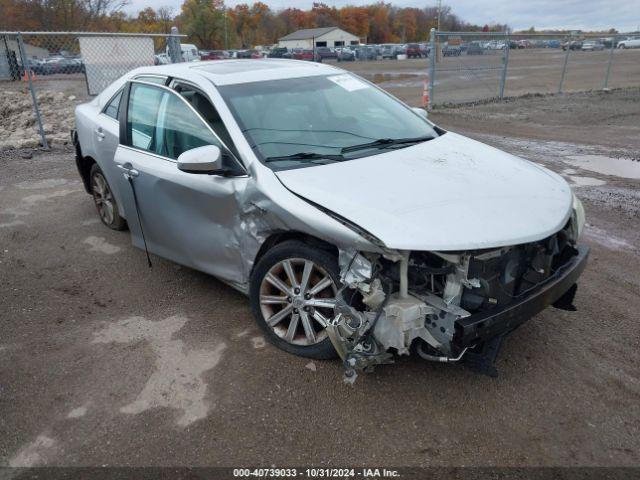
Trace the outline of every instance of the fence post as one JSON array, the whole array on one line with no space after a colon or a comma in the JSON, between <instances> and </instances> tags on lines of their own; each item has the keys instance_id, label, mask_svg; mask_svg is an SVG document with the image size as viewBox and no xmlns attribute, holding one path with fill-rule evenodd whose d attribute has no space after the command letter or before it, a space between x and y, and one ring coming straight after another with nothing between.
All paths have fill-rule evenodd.
<instances>
[{"instance_id":1,"label":"fence post","mask_svg":"<svg viewBox=\"0 0 640 480\"><path fill-rule=\"evenodd\" d=\"M608 90L608 84L612 62L614 51L615 39L615 35L611 40L611 46L608 58L608 63L606 71L604 83L603 88L603 90Z\"/></svg>"},{"instance_id":2,"label":"fence post","mask_svg":"<svg viewBox=\"0 0 640 480\"><path fill-rule=\"evenodd\" d=\"M560 80L558 92L559 94L562 93L563 84L567 67L569 56L571 50L571 46L573 35L574 34L570 33L567 42L567 47Z\"/></svg>"},{"instance_id":3,"label":"fence post","mask_svg":"<svg viewBox=\"0 0 640 480\"><path fill-rule=\"evenodd\" d=\"M435 80L436 68L436 32L435 28L431 28L430 33L429 63L429 83L428 87L429 97L428 110L431 110L433 105L433 100Z\"/></svg>"},{"instance_id":4,"label":"fence post","mask_svg":"<svg viewBox=\"0 0 640 480\"><path fill-rule=\"evenodd\" d=\"M507 33L505 36L505 48L504 46L505 51L503 57L503 68L500 81L499 94L499 98L502 100L504 97L504 92L506 81L508 65L509 58L510 44L510 39Z\"/></svg>"},{"instance_id":5,"label":"fence post","mask_svg":"<svg viewBox=\"0 0 640 480\"><path fill-rule=\"evenodd\" d=\"M45 149L49 149L45 134L41 115L39 106L32 79L31 69L26 56L22 34L18 32L17 39L21 61L22 68L27 78L29 87L31 94L33 105L41 139L42 147Z\"/></svg>"},{"instance_id":6,"label":"fence post","mask_svg":"<svg viewBox=\"0 0 640 480\"><path fill-rule=\"evenodd\" d=\"M178 36L179 32L177 27L173 26L171 29L171 36L168 37L168 54L171 59L172 63L179 63L183 61L181 50L180 40Z\"/></svg>"}]
</instances>

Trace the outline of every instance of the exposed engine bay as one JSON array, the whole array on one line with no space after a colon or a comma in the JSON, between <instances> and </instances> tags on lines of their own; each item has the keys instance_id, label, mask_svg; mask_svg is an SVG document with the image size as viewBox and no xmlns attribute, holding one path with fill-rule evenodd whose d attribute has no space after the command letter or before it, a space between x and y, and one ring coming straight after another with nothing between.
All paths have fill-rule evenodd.
<instances>
[{"instance_id":1,"label":"exposed engine bay","mask_svg":"<svg viewBox=\"0 0 640 480\"><path fill-rule=\"evenodd\" d=\"M327 327L328 335L345 365L345 382L353 383L359 371L369 371L377 364L392 363L395 355L407 355L413 350L425 360L440 362L456 362L462 360L468 350L478 350L491 338L503 336L525 320L512 317L524 315L528 297L557 279L580 254L575 245L579 233L576 221L571 219L562 230L543 240L526 244L486 250L455 252L423 252L391 251L380 254L352 251L340 251L341 280L344 286L335 308L335 316ZM572 302L576 290L574 278L567 278L564 284L554 285L555 295L536 300L540 307L533 314L552 303L559 308L573 309Z\"/></svg>"}]
</instances>

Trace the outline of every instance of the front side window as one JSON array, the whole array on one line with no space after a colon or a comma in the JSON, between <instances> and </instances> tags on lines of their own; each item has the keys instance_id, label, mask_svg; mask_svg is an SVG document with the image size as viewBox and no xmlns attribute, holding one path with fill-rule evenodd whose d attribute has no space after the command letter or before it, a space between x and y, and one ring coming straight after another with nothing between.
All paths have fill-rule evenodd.
<instances>
[{"instance_id":1,"label":"front side window","mask_svg":"<svg viewBox=\"0 0 640 480\"><path fill-rule=\"evenodd\" d=\"M358 158L408 146L437 137L437 133L431 125L404 105L376 87L350 74L330 75L278 80L221 86L219 90L235 117L250 145L260 160L274 169L295 168Z\"/></svg>"},{"instance_id":2,"label":"front side window","mask_svg":"<svg viewBox=\"0 0 640 480\"><path fill-rule=\"evenodd\" d=\"M222 119L217 110L209 100L206 95L196 88L186 83L182 83L178 81L174 87L175 91L179 93L205 120L213 130L220 140L237 156L238 154L231 137Z\"/></svg>"},{"instance_id":3,"label":"front side window","mask_svg":"<svg viewBox=\"0 0 640 480\"><path fill-rule=\"evenodd\" d=\"M206 145L213 145L222 146L216 137L196 113L176 94L167 90L149 85L138 84L134 83L131 87L128 109L127 122L127 136L130 146L175 160L183 152Z\"/></svg>"}]
</instances>

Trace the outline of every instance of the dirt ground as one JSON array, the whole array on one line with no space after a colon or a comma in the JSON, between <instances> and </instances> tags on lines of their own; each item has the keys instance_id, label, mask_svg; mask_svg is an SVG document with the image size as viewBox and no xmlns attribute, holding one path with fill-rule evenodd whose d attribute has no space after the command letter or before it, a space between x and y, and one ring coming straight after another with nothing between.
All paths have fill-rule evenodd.
<instances>
[{"instance_id":1,"label":"dirt ground","mask_svg":"<svg viewBox=\"0 0 640 480\"><path fill-rule=\"evenodd\" d=\"M100 224L90 197L82 189L70 150L61 147L51 152L0 151L0 382L0 465L149 466L345 465L416 466L640 466L640 234L639 89L601 93L526 98L503 103L434 110L430 116L439 124L552 168L574 184L585 205L588 223L582 240L592 248L591 261L580 282L576 300L577 313L547 309L505 339L497 364L500 375L497 379L476 375L462 366L430 364L411 357L361 376L353 387L342 385L339 361L314 362L289 355L265 343L252 318L246 297L210 277L155 257L149 270L143 251L132 248L127 232L113 232Z\"/></svg>"}]
</instances>

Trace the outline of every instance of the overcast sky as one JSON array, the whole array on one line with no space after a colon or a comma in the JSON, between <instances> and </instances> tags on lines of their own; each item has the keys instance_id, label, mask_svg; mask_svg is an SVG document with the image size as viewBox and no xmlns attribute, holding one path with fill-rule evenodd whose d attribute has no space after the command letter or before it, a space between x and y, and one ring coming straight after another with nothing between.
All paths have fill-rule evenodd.
<instances>
[{"instance_id":1,"label":"overcast sky","mask_svg":"<svg viewBox=\"0 0 640 480\"><path fill-rule=\"evenodd\" d=\"M613 28L623 31L632 31L640 28L640 0L624 0L616 2L609 0L452 0L448 1L444 0L442 4L447 4L463 20L480 25L493 22L506 23L517 30L529 28L534 25L536 29L553 28L561 28L587 30L599 30ZM179 13L182 0L131 0L132 4L125 9L130 14L149 6L156 8L163 6L171 6ZM262 0L274 10L290 7L308 9L312 6L313 0ZM373 0L323 0L326 4L338 7L346 5L360 5L373 3ZM436 1L398 0L390 3L400 6L422 7L435 5ZM231 7L239 3L254 3L250 0L227 0L226 4Z\"/></svg>"}]
</instances>

